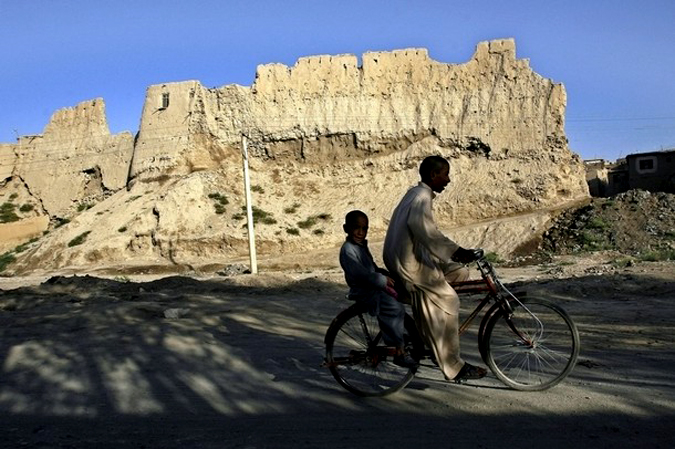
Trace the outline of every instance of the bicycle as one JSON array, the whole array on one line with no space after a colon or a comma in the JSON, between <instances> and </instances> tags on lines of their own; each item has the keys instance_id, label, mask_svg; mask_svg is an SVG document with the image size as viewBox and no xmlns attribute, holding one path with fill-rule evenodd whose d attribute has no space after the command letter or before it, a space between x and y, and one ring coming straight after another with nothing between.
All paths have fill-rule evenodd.
<instances>
[{"instance_id":1,"label":"bicycle","mask_svg":"<svg viewBox=\"0 0 675 449\"><path fill-rule=\"evenodd\" d=\"M478 346L481 357L495 376L506 385L516 390L539 391L550 388L562 381L573 369L580 350L580 341L577 327L565 310L546 299L530 297L517 297L499 279L493 266L480 251L475 262L482 279L464 281L452 285L460 297L480 293L487 294L460 325L459 334L463 334L486 306L493 303L481 320L478 333ZM343 388L359 396L384 396L398 391L407 386L416 374L417 367L403 368L391 363L396 349L384 345L376 316L370 316L362 303L354 303L334 318L325 335L326 352L324 364ZM416 361L433 358L431 351L425 345L410 314L406 313L404 324L406 349Z\"/></svg>"}]
</instances>

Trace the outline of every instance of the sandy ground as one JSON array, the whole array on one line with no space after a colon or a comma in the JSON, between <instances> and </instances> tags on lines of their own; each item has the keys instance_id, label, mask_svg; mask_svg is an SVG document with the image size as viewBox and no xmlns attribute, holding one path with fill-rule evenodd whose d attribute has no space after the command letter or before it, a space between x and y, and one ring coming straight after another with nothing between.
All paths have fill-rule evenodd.
<instances>
[{"instance_id":1,"label":"sandy ground","mask_svg":"<svg viewBox=\"0 0 675 449\"><path fill-rule=\"evenodd\" d=\"M673 447L672 424L675 414L675 263L644 263L618 270L599 257L557 259L548 265L498 269L504 279L531 294L548 297L564 307L578 324L583 345L577 367L563 383L545 392L524 393L508 389L493 376L461 385L445 383L437 370L425 365L405 391L380 399L359 399L341 388L321 365L324 351L323 336L332 318L347 305L341 272L327 264L312 271L265 271L257 275L221 276L217 275L153 277L77 276L0 279L0 413L2 424L0 447L59 448L355 448L424 447L431 444L455 447L499 447L521 445L552 448ZM461 338L465 359L480 364L474 331ZM266 266L284 267L278 260Z\"/></svg>"}]
</instances>

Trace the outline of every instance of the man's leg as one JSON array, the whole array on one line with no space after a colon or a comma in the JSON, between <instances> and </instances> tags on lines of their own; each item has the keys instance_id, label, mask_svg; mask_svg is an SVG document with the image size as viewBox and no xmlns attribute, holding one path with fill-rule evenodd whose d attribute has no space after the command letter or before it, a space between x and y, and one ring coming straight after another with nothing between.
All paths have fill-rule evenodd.
<instances>
[{"instance_id":1,"label":"man's leg","mask_svg":"<svg viewBox=\"0 0 675 449\"><path fill-rule=\"evenodd\" d=\"M451 285L469 280L470 274L469 269L461 264L454 263L444 266L444 276L447 282ZM463 379L476 379L484 377L487 372L484 368L474 366L467 363L462 365L460 372L453 375L452 377L448 375L447 370L443 370L447 379L454 379L459 375ZM455 332L458 332L459 326L459 321L458 319L454 322ZM456 296L456 293L452 287L451 288Z\"/></svg>"},{"instance_id":2,"label":"man's leg","mask_svg":"<svg viewBox=\"0 0 675 449\"><path fill-rule=\"evenodd\" d=\"M459 316L447 313L427 298L421 292L415 296L414 303L416 321L420 331L431 346L439 366L447 379L453 379L464 365L460 355L460 341L458 333L459 323Z\"/></svg>"}]
</instances>

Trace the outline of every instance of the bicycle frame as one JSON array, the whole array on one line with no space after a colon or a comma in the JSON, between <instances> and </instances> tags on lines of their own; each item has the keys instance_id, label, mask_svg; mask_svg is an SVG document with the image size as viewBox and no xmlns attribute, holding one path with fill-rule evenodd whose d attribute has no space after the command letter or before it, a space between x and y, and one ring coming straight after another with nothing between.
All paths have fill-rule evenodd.
<instances>
[{"instance_id":1,"label":"bicycle frame","mask_svg":"<svg viewBox=\"0 0 675 449\"><path fill-rule=\"evenodd\" d=\"M490 302L494 299L495 303L492 309L487 312L483 321L487 321L496 308L501 308L506 318L507 323L516 336L525 342L529 340L516 328L510 319L513 311L510 302L512 300L520 302L513 293L512 293L502 284L490 262L483 258L476 261L477 267L481 274L481 279L471 280L454 283L451 285L458 295L466 295L486 292L486 295L468 317L462 322L458 331L460 336L469 328L473 321ZM512 298L508 300L507 295Z\"/></svg>"}]
</instances>

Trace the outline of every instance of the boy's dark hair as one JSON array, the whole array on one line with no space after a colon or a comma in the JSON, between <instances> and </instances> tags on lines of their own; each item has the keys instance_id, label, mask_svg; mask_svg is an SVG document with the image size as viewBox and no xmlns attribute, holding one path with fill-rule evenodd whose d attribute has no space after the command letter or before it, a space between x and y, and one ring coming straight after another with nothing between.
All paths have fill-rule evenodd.
<instances>
[{"instance_id":1,"label":"boy's dark hair","mask_svg":"<svg viewBox=\"0 0 675 449\"><path fill-rule=\"evenodd\" d=\"M349 228L354 225L359 217L362 217L368 220L368 216L363 212L359 210L352 210L346 214L345 219L344 227Z\"/></svg>"},{"instance_id":2,"label":"boy's dark hair","mask_svg":"<svg viewBox=\"0 0 675 449\"><path fill-rule=\"evenodd\" d=\"M431 181L431 175L434 171L438 171L446 167L449 167L449 162L441 156L433 155L425 158L420 165L419 169L419 173L421 177L422 181Z\"/></svg>"}]
</instances>

